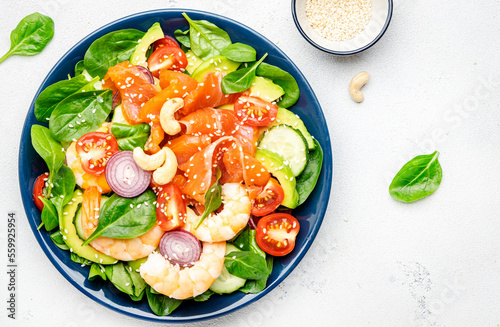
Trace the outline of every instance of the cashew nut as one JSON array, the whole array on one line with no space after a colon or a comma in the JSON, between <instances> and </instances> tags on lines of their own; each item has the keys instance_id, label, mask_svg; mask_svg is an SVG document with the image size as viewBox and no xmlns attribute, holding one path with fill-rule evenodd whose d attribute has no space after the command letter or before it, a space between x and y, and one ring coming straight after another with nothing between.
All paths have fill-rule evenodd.
<instances>
[{"instance_id":1,"label":"cashew nut","mask_svg":"<svg viewBox=\"0 0 500 327\"><path fill-rule=\"evenodd\" d=\"M181 130L181 126L177 121L174 116L175 112L184 106L184 102L182 98L173 98L166 101L163 105L160 114L160 122L161 126L165 132L169 135L173 135L178 134Z\"/></svg>"},{"instance_id":2,"label":"cashew nut","mask_svg":"<svg viewBox=\"0 0 500 327\"><path fill-rule=\"evenodd\" d=\"M160 167L155 170L153 174L153 179L156 183L160 185L164 185L170 182L174 177L177 171L177 161L176 157L174 153L171 149L167 147L162 147L164 148L158 152L162 152L166 154L166 159L164 164Z\"/></svg>"},{"instance_id":3,"label":"cashew nut","mask_svg":"<svg viewBox=\"0 0 500 327\"><path fill-rule=\"evenodd\" d=\"M156 169L164 164L166 158L166 154L164 151L160 151L155 154L151 155L145 154L142 148L136 147L133 151L133 157L138 166L144 170L150 171Z\"/></svg>"},{"instance_id":4,"label":"cashew nut","mask_svg":"<svg viewBox=\"0 0 500 327\"><path fill-rule=\"evenodd\" d=\"M355 102L359 103L363 101L364 100L364 96L362 92L361 93L361 88L369 81L370 77L370 75L366 72L365 71L358 73L351 81L349 87L349 91L352 98Z\"/></svg>"}]
</instances>

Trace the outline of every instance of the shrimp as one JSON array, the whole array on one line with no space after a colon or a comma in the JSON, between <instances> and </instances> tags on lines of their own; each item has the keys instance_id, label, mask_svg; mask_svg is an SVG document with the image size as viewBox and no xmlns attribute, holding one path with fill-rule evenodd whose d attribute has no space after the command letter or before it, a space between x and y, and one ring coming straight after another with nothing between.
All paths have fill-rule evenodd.
<instances>
[{"instance_id":1,"label":"shrimp","mask_svg":"<svg viewBox=\"0 0 500 327\"><path fill-rule=\"evenodd\" d=\"M226 244L225 242L210 243L204 242L202 244L203 249L199 260L195 262L193 266L189 267L181 267L178 265L173 265L158 252L153 252L145 263L141 265L140 270L141 277L156 291L172 298L181 300L196 296L205 292L212 284L221 273L224 265L224 259Z\"/></svg>"},{"instance_id":2,"label":"shrimp","mask_svg":"<svg viewBox=\"0 0 500 327\"><path fill-rule=\"evenodd\" d=\"M251 203L246 191L244 187L238 183L227 183L222 186L222 198L223 208L221 212L217 214L211 214L203 221L199 227L195 229L200 217L193 212L189 207L187 213L186 222L183 228L190 232L203 242L218 242L232 239L234 236L246 226L250 217Z\"/></svg>"},{"instance_id":3,"label":"shrimp","mask_svg":"<svg viewBox=\"0 0 500 327\"><path fill-rule=\"evenodd\" d=\"M92 186L97 186L102 193L107 193L111 191L111 189L107 183L104 174L97 176L87 173L83 170L80 156L78 154L76 148L76 140L69 145L66 151L66 165L73 171L76 180L76 184L83 189L86 189ZM95 132L109 133L111 123L105 123Z\"/></svg>"},{"instance_id":4,"label":"shrimp","mask_svg":"<svg viewBox=\"0 0 500 327\"><path fill-rule=\"evenodd\" d=\"M100 237L95 239L89 243L95 250L119 260L126 261L131 261L146 257L152 253L158 246L164 232L156 223L149 231L144 234L132 239L117 239L105 237ZM91 235L98 226L99 213L100 201L100 192L96 186L92 186L85 190L83 196L81 222L85 240Z\"/></svg>"}]
</instances>

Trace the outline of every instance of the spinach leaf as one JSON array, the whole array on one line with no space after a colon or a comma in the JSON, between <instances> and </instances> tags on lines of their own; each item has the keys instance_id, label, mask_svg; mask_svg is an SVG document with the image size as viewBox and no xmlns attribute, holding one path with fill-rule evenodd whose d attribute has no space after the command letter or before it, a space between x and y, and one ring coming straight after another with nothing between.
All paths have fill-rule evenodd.
<instances>
[{"instance_id":1,"label":"spinach leaf","mask_svg":"<svg viewBox=\"0 0 500 327\"><path fill-rule=\"evenodd\" d=\"M168 315L174 311L183 301L171 298L162 294L159 294L153 290L149 285L146 289L146 293L149 305L152 311L157 315L161 316Z\"/></svg>"},{"instance_id":2,"label":"spinach leaf","mask_svg":"<svg viewBox=\"0 0 500 327\"><path fill-rule=\"evenodd\" d=\"M268 54L266 53L260 60L249 67L245 68L239 69L224 76L221 82L222 91L226 94L237 93L242 92L250 88L255 80L256 70Z\"/></svg>"},{"instance_id":3,"label":"spinach leaf","mask_svg":"<svg viewBox=\"0 0 500 327\"><path fill-rule=\"evenodd\" d=\"M203 302L208 300L211 296L211 295L215 294L214 292L209 289L208 290L201 294L193 298L194 301L199 302Z\"/></svg>"},{"instance_id":4,"label":"spinach leaf","mask_svg":"<svg viewBox=\"0 0 500 327\"><path fill-rule=\"evenodd\" d=\"M204 219L209 216L209 214L215 211L221 206L222 202L222 197L221 195L222 189L221 185L219 181L221 177L221 173L220 169L216 166L216 180L212 186L208 189L205 195L205 210L195 227L196 230L200 226Z\"/></svg>"},{"instance_id":5,"label":"spinach leaf","mask_svg":"<svg viewBox=\"0 0 500 327\"><path fill-rule=\"evenodd\" d=\"M70 257L72 261L85 266L87 265L91 266L93 263L93 262L87 259L81 257L75 253L73 252L72 251Z\"/></svg>"},{"instance_id":6,"label":"spinach leaf","mask_svg":"<svg viewBox=\"0 0 500 327\"><path fill-rule=\"evenodd\" d=\"M321 171L323 158L323 153L321 147L319 143L316 139L312 139L315 145L315 149L309 152L308 162L304 170L296 179L296 189L299 195L299 200L298 205L304 203L314 189L315 187Z\"/></svg>"},{"instance_id":7,"label":"spinach leaf","mask_svg":"<svg viewBox=\"0 0 500 327\"><path fill-rule=\"evenodd\" d=\"M75 77L76 77L82 74L84 69L84 60L80 60L75 66L74 71Z\"/></svg>"},{"instance_id":8,"label":"spinach leaf","mask_svg":"<svg viewBox=\"0 0 500 327\"><path fill-rule=\"evenodd\" d=\"M50 231L59 226L59 215L58 215L56 207L51 202L47 200L43 197L39 197L39 198L42 202L44 205L43 209L41 213L41 219L42 223L39 227L39 228L43 225L47 231Z\"/></svg>"},{"instance_id":9,"label":"spinach leaf","mask_svg":"<svg viewBox=\"0 0 500 327\"><path fill-rule=\"evenodd\" d=\"M145 290L147 286L145 280L141 277L139 272L135 271L131 266L127 264L126 267L127 272L132 280L134 293L133 291L133 294L132 299L136 301L142 299Z\"/></svg>"},{"instance_id":10,"label":"spinach leaf","mask_svg":"<svg viewBox=\"0 0 500 327\"><path fill-rule=\"evenodd\" d=\"M256 254L258 254L265 258L266 256L265 252L261 250L256 241L256 231L246 227L240 234L233 243L236 247L243 251L250 251Z\"/></svg>"},{"instance_id":11,"label":"spinach leaf","mask_svg":"<svg viewBox=\"0 0 500 327\"><path fill-rule=\"evenodd\" d=\"M76 185L75 176L72 169L64 165L59 169L53 181L52 197L50 199L56 208L60 219L63 213L63 207L72 199L74 190Z\"/></svg>"},{"instance_id":12,"label":"spinach leaf","mask_svg":"<svg viewBox=\"0 0 500 327\"><path fill-rule=\"evenodd\" d=\"M10 36L11 44L10 50L5 55L0 58L0 63L10 56L13 55L18 55L31 56L40 53L50 41L53 37L54 33L54 21L49 17L36 12L23 18L12 32Z\"/></svg>"},{"instance_id":13,"label":"spinach leaf","mask_svg":"<svg viewBox=\"0 0 500 327\"><path fill-rule=\"evenodd\" d=\"M147 124L129 125L117 123L113 123L111 128L111 132L117 140L118 146L121 151L126 151L128 150L133 151L137 147L143 148L147 141L149 137L150 133L150 126Z\"/></svg>"},{"instance_id":14,"label":"spinach leaf","mask_svg":"<svg viewBox=\"0 0 500 327\"><path fill-rule=\"evenodd\" d=\"M57 247L58 247L63 250L69 250L69 246L67 246L63 239L61 232L59 230L50 235L50 237Z\"/></svg>"},{"instance_id":15,"label":"spinach leaf","mask_svg":"<svg viewBox=\"0 0 500 327\"><path fill-rule=\"evenodd\" d=\"M278 106L286 108L290 107L295 104L298 100L300 95L300 91L297 83L293 76L287 72L275 66L266 63L262 63L256 70L256 75L268 78L272 80L276 84L280 86L285 92L280 101L276 102Z\"/></svg>"},{"instance_id":16,"label":"spinach leaf","mask_svg":"<svg viewBox=\"0 0 500 327\"><path fill-rule=\"evenodd\" d=\"M240 43L235 43L229 45L221 51L221 55L233 61L240 62L251 62L256 60L256 50L252 47L248 45Z\"/></svg>"},{"instance_id":17,"label":"spinach leaf","mask_svg":"<svg viewBox=\"0 0 500 327\"><path fill-rule=\"evenodd\" d=\"M188 48L191 48L191 44L189 34L190 30L182 31L179 29L174 32L174 35L179 43L184 46Z\"/></svg>"},{"instance_id":18,"label":"spinach leaf","mask_svg":"<svg viewBox=\"0 0 500 327\"><path fill-rule=\"evenodd\" d=\"M102 79L106 74L109 68L121 62L129 60L135 49L139 41L144 35L146 33L133 29L126 29L109 33L94 41L87 51L84 57L84 67L92 77L98 76Z\"/></svg>"},{"instance_id":19,"label":"spinach leaf","mask_svg":"<svg viewBox=\"0 0 500 327\"><path fill-rule=\"evenodd\" d=\"M421 155L414 158L404 165L396 175L389 187L389 194L396 200L404 202L412 202L433 194L436 191L440 184L442 179L442 169L438 160L439 152L435 151L434 153L427 155Z\"/></svg>"},{"instance_id":20,"label":"spinach leaf","mask_svg":"<svg viewBox=\"0 0 500 327\"><path fill-rule=\"evenodd\" d=\"M189 37L190 35L190 46L193 52L199 57L204 60L217 55L226 47L231 44L231 40L229 36L226 32L215 25L205 20L192 21L185 12L183 15L190 24Z\"/></svg>"},{"instance_id":21,"label":"spinach leaf","mask_svg":"<svg viewBox=\"0 0 500 327\"><path fill-rule=\"evenodd\" d=\"M105 266L105 273L107 277L113 284L116 288L123 292L127 294L134 294L133 287L133 283L129 275L126 270L125 266L121 261L113 265L109 265Z\"/></svg>"},{"instance_id":22,"label":"spinach leaf","mask_svg":"<svg viewBox=\"0 0 500 327\"><path fill-rule=\"evenodd\" d=\"M57 172L63 164L65 160L65 155L64 150L61 144L57 141L53 137L48 128L40 125L33 125L31 129L31 138L33 146L36 152L40 155L47 165L50 172L49 180L49 184L54 177Z\"/></svg>"},{"instance_id":23,"label":"spinach leaf","mask_svg":"<svg viewBox=\"0 0 500 327\"><path fill-rule=\"evenodd\" d=\"M229 273L238 277L246 279L252 279L256 280L266 278L270 273L267 267L266 260L260 255L250 251L235 251L229 253L225 256L225 260L224 264Z\"/></svg>"},{"instance_id":24,"label":"spinach leaf","mask_svg":"<svg viewBox=\"0 0 500 327\"><path fill-rule=\"evenodd\" d=\"M79 138L85 134L96 130L106 119L111 112L112 98L112 90L107 90L78 93L71 95L59 103L52 113L50 119L49 128L56 140L63 142L68 142Z\"/></svg>"},{"instance_id":25,"label":"spinach leaf","mask_svg":"<svg viewBox=\"0 0 500 327\"><path fill-rule=\"evenodd\" d=\"M89 82L82 74L76 77L68 80L63 80L55 83L49 86L40 93L39 97L35 100L34 112L36 119L41 122L45 122L48 121L53 111L60 102L72 94L79 92L93 89L93 84L99 79L97 78Z\"/></svg>"},{"instance_id":26,"label":"spinach leaf","mask_svg":"<svg viewBox=\"0 0 500 327\"><path fill-rule=\"evenodd\" d=\"M93 263L90 268L88 279L91 281L95 280L98 276L99 277L106 282L107 278L105 271L105 267L99 264L95 263Z\"/></svg>"},{"instance_id":27,"label":"spinach leaf","mask_svg":"<svg viewBox=\"0 0 500 327\"><path fill-rule=\"evenodd\" d=\"M239 289L241 292L246 293L256 294L259 293L265 289L269 275L264 278L256 280L247 280L244 286ZM269 271L270 272L272 271L273 267L273 257L269 255L266 259L266 264Z\"/></svg>"},{"instance_id":28,"label":"spinach leaf","mask_svg":"<svg viewBox=\"0 0 500 327\"><path fill-rule=\"evenodd\" d=\"M153 202L157 200L153 191L149 190L134 198L124 198L114 194L104 203L100 211L100 217L98 226L94 232L83 244L86 245L97 237L107 237L123 239L128 239L137 237L145 233L151 229L156 222L156 208Z\"/></svg>"}]
</instances>

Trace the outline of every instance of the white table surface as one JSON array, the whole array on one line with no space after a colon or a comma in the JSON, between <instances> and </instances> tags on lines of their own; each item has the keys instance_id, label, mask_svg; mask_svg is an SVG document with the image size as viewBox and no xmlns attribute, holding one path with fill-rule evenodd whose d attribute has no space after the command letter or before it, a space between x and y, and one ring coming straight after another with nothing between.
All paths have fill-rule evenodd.
<instances>
[{"instance_id":1,"label":"white table surface","mask_svg":"<svg viewBox=\"0 0 500 327\"><path fill-rule=\"evenodd\" d=\"M75 289L52 265L40 248L26 220L21 201L17 172L20 131L33 96L46 75L59 58L76 42L102 25L129 14L152 9L170 7L200 9L224 15L246 24L276 43L297 65L312 85L325 113L333 142L334 176L329 208L317 238L302 262L282 284L259 301L230 315L190 326L498 326L500 322L500 85L500 4L498 0L468 1L397 0L390 28L377 45L362 54L345 58L334 57L313 48L298 33L291 16L290 1L237 1L225 0L73 1L63 0L2 1L0 5L0 52L6 52L10 46L9 35L21 18L35 11L47 13L56 21L55 37L42 53L33 57L11 57L0 65L1 142L0 261L6 268L6 221L8 212L16 211L18 219L18 309L16 322L8 319L6 309L0 309L0 326L151 326L155 324L126 317L97 304ZM429 153L439 149L444 176L439 190L432 196L412 204L397 203L388 195L388 184L404 162L416 155ZM373 76L364 89L365 101L358 105L350 99L347 89L350 78L363 69ZM0 297L6 308L7 274L0 273Z\"/></svg>"}]
</instances>

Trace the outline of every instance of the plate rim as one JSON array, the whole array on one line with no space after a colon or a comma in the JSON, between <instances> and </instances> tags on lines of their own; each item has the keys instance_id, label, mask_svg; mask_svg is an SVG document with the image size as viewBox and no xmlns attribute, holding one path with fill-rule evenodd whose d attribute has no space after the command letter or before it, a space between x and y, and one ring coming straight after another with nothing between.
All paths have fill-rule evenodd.
<instances>
[{"instance_id":1,"label":"plate rim","mask_svg":"<svg viewBox=\"0 0 500 327\"><path fill-rule=\"evenodd\" d=\"M274 50L292 66L304 82L306 87L312 96L313 101L319 109L325 125L325 143L328 147L327 151L323 148L323 153L328 152L331 159L328 165L325 161L325 156L323 156L323 171L325 175L326 199L317 222L311 229L310 236L305 241L299 252L292 260L289 267L284 274L268 285L261 293L254 294L245 302L233 307L227 307L218 312L185 317L157 316L151 312L151 316L141 315L133 312L129 312L114 306L89 292L86 287L76 282L62 266L67 266L57 258L41 236L41 233L27 216L27 220L36 239L46 256L52 264L67 281L87 297L99 304L123 315L143 320L156 322L181 323L196 322L218 318L236 311L250 305L270 292L288 277L288 276L298 265L310 248L322 224L328 208L333 180L333 155L330 134L323 110L312 88L304 75L296 65L280 48L267 38L250 27L231 18L216 13L200 10L181 8L167 8L163 9L155 9L134 13L120 18L101 26L82 38L63 54L46 75L35 94L26 115L21 134L18 158L18 170L20 191L25 214L28 216L29 203L33 199L28 191L22 191L24 186L28 184L22 173L22 155L25 151L25 135L29 135L31 126L40 123L28 124L28 120L38 96L48 85L43 87L61 64L68 59L69 54L83 43L90 40L105 29L128 20L149 14L176 13L180 15L184 12L190 14L205 15L209 18L214 17L247 30L257 36L274 45Z\"/></svg>"}]
</instances>

